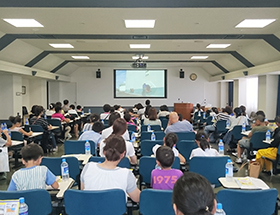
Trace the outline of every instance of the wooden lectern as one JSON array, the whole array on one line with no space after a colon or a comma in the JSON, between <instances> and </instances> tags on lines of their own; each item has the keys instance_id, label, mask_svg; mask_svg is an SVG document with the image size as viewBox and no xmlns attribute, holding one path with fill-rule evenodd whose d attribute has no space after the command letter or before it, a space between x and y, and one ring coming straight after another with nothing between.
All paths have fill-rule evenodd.
<instances>
[{"instance_id":1,"label":"wooden lectern","mask_svg":"<svg viewBox=\"0 0 280 215\"><path fill-rule=\"evenodd\" d=\"M183 118L188 120L189 122L191 119L191 114L193 111L193 104L191 103L174 103L174 111L178 113L182 114Z\"/></svg>"}]
</instances>

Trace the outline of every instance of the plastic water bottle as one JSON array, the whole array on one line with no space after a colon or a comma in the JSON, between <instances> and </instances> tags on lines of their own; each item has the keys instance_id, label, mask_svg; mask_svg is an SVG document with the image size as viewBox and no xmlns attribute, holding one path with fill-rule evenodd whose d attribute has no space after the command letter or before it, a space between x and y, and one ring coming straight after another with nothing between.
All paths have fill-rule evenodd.
<instances>
[{"instance_id":1,"label":"plastic water bottle","mask_svg":"<svg viewBox=\"0 0 280 215\"><path fill-rule=\"evenodd\" d=\"M223 210L222 205L221 203L217 203L217 208L215 214L216 215L226 215L225 211Z\"/></svg>"},{"instance_id":2,"label":"plastic water bottle","mask_svg":"<svg viewBox=\"0 0 280 215\"><path fill-rule=\"evenodd\" d=\"M28 119L26 119L25 124L25 125L29 125L29 123Z\"/></svg>"},{"instance_id":3,"label":"plastic water bottle","mask_svg":"<svg viewBox=\"0 0 280 215\"><path fill-rule=\"evenodd\" d=\"M69 172L68 163L67 163L65 158L63 158L62 161L61 166L61 170L62 180L68 180L69 178Z\"/></svg>"},{"instance_id":4,"label":"plastic water bottle","mask_svg":"<svg viewBox=\"0 0 280 215\"><path fill-rule=\"evenodd\" d=\"M156 136L153 131L151 135L151 140L154 141L156 140Z\"/></svg>"},{"instance_id":5,"label":"plastic water bottle","mask_svg":"<svg viewBox=\"0 0 280 215\"><path fill-rule=\"evenodd\" d=\"M88 113L91 114L91 109L88 109Z\"/></svg>"},{"instance_id":6,"label":"plastic water bottle","mask_svg":"<svg viewBox=\"0 0 280 215\"><path fill-rule=\"evenodd\" d=\"M226 123L226 124L227 129L230 125L229 120L227 120Z\"/></svg>"},{"instance_id":7,"label":"plastic water bottle","mask_svg":"<svg viewBox=\"0 0 280 215\"><path fill-rule=\"evenodd\" d=\"M245 132L246 131L246 127L245 122L243 122L242 127L242 132Z\"/></svg>"},{"instance_id":8,"label":"plastic water bottle","mask_svg":"<svg viewBox=\"0 0 280 215\"><path fill-rule=\"evenodd\" d=\"M4 130L4 126L2 122L1 125L1 129Z\"/></svg>"},{"instance_id":9,"label":"plastic water bottle","mask_svg":"<svg viewBox=\"0 0 280 215\"><path fill-rule=\"evenodd\" d=\"M84 115L84 111L82 111L82 115Z\"/></svg>"},{"instance_id":10,"label":"plastic water bottle","mask_svg":"<svg viewBox=\"0 0 280 215\"><path fill-rule=\"evenodd\" d=\"M8 134L11 138L11 132L9 128L8 130Z\"/></svg>"},{"instance_id":11,"label":"plastic water bottle","mask_svg":"<svg viewBox=\"0 0 280 215\"><path fill-rule=\"evenodd\" d=\"M132 143L135 143L136 141L135 133L133 132L132 131L131 138Z\"/></svg>"},{"instance_id":12,"label":"plastic water bottle","mask_svg":"<svg viewBox=\"0 0 280 215\"><path fill-rule=\"evenodd\" d=\"M8 124L4 123L4 129L7 129L7 125Z\"/></svg>"},{"instance_id":13,"label":"plastic water bottle","mask_svg":"<svg viewBox=\"0 0 280 215\"><path fill-rule=\"evenodd\" d=\"M25 202L25 201L24 197L20 197L22 198L19 198L19 204L20 202L19 209L19 215L28 215L28 206Z\"/></svg>"},{"instance_id":14,"label":"plastic water bottle","mask_svg":"<svg viewBox=\"0 0 280 215\"><path fill-rule=\"evenodd\" d=\"M207 113L203 112L203 119L206 119L206 114Z\"/></svg>"},{"instance_id":15,"label":"plastic water bottle","mask_svg":"<svg viewBox=\"0 0 280 215\"><path fill-rule=\"evenodd\" d=\"M215 120L215 118L213 114L212 116L212 122L216 121Z\"/></svg>"},{"instance_id":16,"label":"plastic water bottle","mask_svg":"<svg viewBox=\"0 0 280 215\"><path fill-rule=\"evenodd\" d=\"M101 121L104 126L104 120L102 119Z\"/></svg>"},{"instance_id":17,"label":"plastic water bottle","mask_svg":"<svg viewBox=\"0 0 280 215\"><path fill-rule=\"evenodd\" d=\"M225 166L225 172L226 180L228 181L232 181L233 179L233 167L232 163L230 159L229 158Z\"/></svg>"},{"instance_id":18,"label":"plastic water bottle","mask_svg":"<svg viewBox=\"0 0 280 215\"><path fill-rule=\"evenodd\" d=\"M150 124L148 124L147 129L148 132L151 132L151 128Z\"/></svg>"},{"instance_id":19,"label":"plastic water bottle","mask_svg":"<svg viewBox=\"0 0 280 215\"><path fill-rule=\"evenodd\" d=\"M218 145L219 153L220 155L224 155L224 144L221 138L220 141Z\"/></svg>"},{"instance_id":20,"label":"plastic water bottle","mask_svg":"<svg viewBox=\"0 0 280 215\"><path fill-rule=\"evenodd\" d=\"M91 148L90 144L88 140L86 140L85 145L85 154L91 154Z\"/></svg>"},{"instance_id":21,"label":"plastic water bottle","mask_svg":"<svg viewBox=\"0 0 280 215\"><path fill-rule=\"evenodd\" d=\"M198 111L198 115L200 118L201 114L201 111Z\"/></svg>"},{"instance_id":22,"label":"plastic water bottle","mask_svg":"<svg viewBox=\"0 0 280 215\"><path fill-rule=\"evenodd\" d=\"M271 137L270 131L268 130L267 129L266 136L266 141L270 141Z\"/></svg>"},{"instance_id":23,"label":"plastic water bottle","mask_svg":"<svg viewBox=\"0 0 280 215\"><path fill-rule=\"evenodd\" d=\"M48 115L44 114L44 119L47 120L47 116Z\"/></svg>"}]
</instances>

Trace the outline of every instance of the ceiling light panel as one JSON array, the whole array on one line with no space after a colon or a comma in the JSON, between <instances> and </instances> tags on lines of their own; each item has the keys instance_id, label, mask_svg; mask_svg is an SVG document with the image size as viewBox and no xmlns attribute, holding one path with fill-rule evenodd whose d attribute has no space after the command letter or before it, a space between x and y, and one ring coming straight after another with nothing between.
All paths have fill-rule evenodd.
<instances>
[{"instance_id":1,"label":"ceiling light panel","mask_svg":"<svg viewBox=\"0 0 280 215\"><path fill-rule=\"evenodd\" d=\"M125 20L124 19L126 28L154 28L155 24L155 20Z\"/></svg>"},{"instance_id":2,"label":"ceiling light panel","mask_svg":"<svg viewBox=\"0 0 280 215\"><path fill-rule=\"evenodd\" d=\"M44 26L34 19L3 19L3 20L16 27L44 27Z\"/></svg>"},{"instance_id":3,"label":"ceiling light panel","mask_svg":"<svg viewBox=\"0 0 280 215\"><path fill-rule=\"evenodd\" d=\"M209 57L207 56L192 56L191 59L207 59Z\"/></svg>"},{"instance_id":4,"label":"ceiling light panel","mask_svg":"<svg viewBox=\"0 0 280 215\"><path fill-rule=\"evenodd\" d=\"M54 48L75 48L70 44L65 43L63 44L48 44Z\"/></svg>"},{"instance_id":5,"label":"ceiling light panel","mask_svg":"<svg viewBox=\"0 0 280 215\"><path fill-rule=\"evenodd\" d=\"M142 48L145 49L143 48L147 49L150 48L151 45L149 44L130 44L130 48L137 48L135 49L139 48L138 49Z\"/></svg>"},{"instance_id":6,"label":"ceiling light panel","mask_svg":"<svg viewBox=\"0 0 280 215\"><path fill-rule=\"evenodd\" d=\"M73 59L89 59L89 57L87 56L72 56Z\"/></svg>"},{"instance_id":7,"label":"ceiling light panel","mask_svg":"<svg viewBox=\"0 0 280 215\"><path fill-rule=\"evenodd\" d=\"M226 48L230 46L232 44L210 44L205 48Z\"/></svg>"},{"instance_id":8,"label":"ceiling light panel","mask_svg":"<svg viewBox=\"0 0 280 215\"><path fill-rule=\"evenodd\" d=\"M235 28L263 28L275 21L277 19L246 19L242 21L242 22L235 26Z\"/></svg>"}]
</instances>

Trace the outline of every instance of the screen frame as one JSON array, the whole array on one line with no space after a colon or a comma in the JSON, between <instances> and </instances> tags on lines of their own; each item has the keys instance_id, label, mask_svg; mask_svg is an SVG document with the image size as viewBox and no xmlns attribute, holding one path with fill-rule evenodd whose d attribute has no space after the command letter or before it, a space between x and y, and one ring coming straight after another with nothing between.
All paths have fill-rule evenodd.
<instances>
[{"instance_id":1,"label":"screen frame","mask_svg":"<svg viewBox=\"0 0 280 215\"><path fill-rule=\"evenodd\" d=\"M113 84L113 89L114 99L141 99L145 98L162 99L166 99L167 97L167 69L150 69L140 68L142 69L138 68L140 69L114 69L113 71L114 75ZM143 97L144 96L140 97L117 97L116 94L116 71L118 70L151 70L149 71L156 70L163 70L164 72L164 96L162 97L151 97L147 96Z\"/></svg>"}]
</instances>

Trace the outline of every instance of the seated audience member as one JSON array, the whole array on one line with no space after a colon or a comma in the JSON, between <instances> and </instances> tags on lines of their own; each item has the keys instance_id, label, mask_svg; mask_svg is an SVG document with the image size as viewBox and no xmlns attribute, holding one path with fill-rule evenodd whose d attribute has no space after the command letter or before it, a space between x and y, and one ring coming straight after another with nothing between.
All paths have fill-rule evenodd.
<instances>
[{"instance_id":1,"label":"seated audience member","mask_svg":"<svg viewBox=\"0 0 280 215\"><path fill-rule=\"evenodd\" d=\"M169 111L167 105L162 105L161 104L160 109L157 116L158 118L163 117L165 117L171 113Z\"/></svg>"},{"instance_id":2,"label":"seated audience member","mask_svg":"<svg viewBox=\"0 0 280 215\"><path fill-rule=\"evenodd\" d=\"M124 119L125 119L128 125L132 125L136 126L136 130L137 128L137 126L132 119L130 113L125 113L124 115Z\"/></svg>"},{"instance_id":3,"label":"seated audience member","mask_svg":"<svg viewBox=\"0 0 280 215\"><path fill-rule=\"evenodd\" d=\"M176 148L176 146L175 148L177 141L178 143L178 138L176 134L174 133L169 133L167 134L166 134L163 140L163 146L167 146L171 148L173 152L175 157L179 157L180 161L180 163L184 163L186 162L185 159L179 152ZM161 147L161 145L157 144L152 148L152 150L154 154L155 156L156 154L156 152L159 147Z\"/></svg>"},{"instance_id":4,"label":"seated audience member","mask_svg":"<svg viewBox=\"0 0 280 215\"><path fill-rule=\"evenodd\" d=\"M144 113L141 118L143 120L149 117L148 112L149 114L149 111L152 106L151 105L147 105L144 109L145 109Z\"/></svg>"},{"instance_id":5,"label":"seated audience member","mask_svg":"<svg viewBox=\"0 0 280 215\"><path fill-rule=\"evenodd\" d=\"M195 140L196 144L197 142L198 148L192 150L191 154L189 159L191 159L196 156L219 156L219 154L217 150L210 147L209 140L207 136L204 132L199 131L196 135L195 138Z\"/></svg>"},{"instance_id":6,"label":"seated audience member","mask_svg":"<svg viewBox=\"0 0 280 215\"><path fill-rule=\"evenodd\" d=\"M54 115L55 111L55 105L56 104L52 103L49 105L49 109L45 112L46 116L52 116L53 113Z\"/></svg>"},{"instance_id":7,"label":"seated audience member","mask_svg":"<svg viewBox=\"0 0 280 215\"><path fill-rule=\"evenodd\" d=\"M162 126L161 119L160 121L157 117L157 112L155 108L151 107L150 106L148 113L148 117L144 119L144 120L143 124L146 125L158 125Z\"/></svg>"},{"instance_id":8,"label":"seated audience member","mask_svg":"<svg viewBox=\"0 0 280 215\"><path fill-rule=\"evenodd\" d=\"M84 131L82 135L80 136L78 140L91 140L95 143L95 147L97 147L97 144L98 146L101 140L101 133L104 128L104 126L102 122L98 121L96 122L94 122L92 126L92 130L90 131Z\"/></svg>"},{"instance_id":9,"label":"seated audience member","mask_svg":"<svg viewBox=\"0 0 280 215\"><path fill-rule=\"evenodd\" d=\"M113 130L112 134L123 136L123 135L127 130L127 125L125 120L121 118L117 118L114 122L113 126ZM131 164L135 164L137 163L137 159L135 155L135 152L134 147L132 143L128 141L125 141L126 145L126 155L130 160ZM100 146L99 148L100 150L99 155L102 157L106 156L105 155L103 152L103 148L104 148L106 143L106 139L100 142Z\"/></svg>"},{"instance_id":10,"label":"seated audience member","mask_svg":"<svg viewBox=\"0 0 280 215\"><path fill-rule=\"evenodd\" d=\"M4 139L0 136L0 148L5 146L8 147L12 145L12 142L7 129L3 130L2 130L0 126L0 134L4 135L6 138L6 140ZM0 172L0 180L4 180L7 179L7 173L5 172Z\"/></svg>"},{"instance_id":11,"label":"seated audience member","mask_svg":"<svg viewBox=\"0 0 280 215\"><path fill-rule=\"evenodd\" d=\"M100 120L100 116L97 114L91 114L89 117L88 115L87 122L88 123L84 124L82 132L83 131L90 131L92 130L92 126L94 122L96 122Z\"/></svg>"},{"instance_id":12,"label":"seated audience member","mask_svg":"<svg viewBox=\"0 0 280 215\"><path fill-rule=\"evenodd\" d=\"M199 111L202 112L204 111L201 109L201 105L198 103L197 103L195 108L194 113L199 112Z\"/></svg>"},{"instance_id":13,"label":"seated audience member","mask_svg":"<svg viewBox=\"0 0 280 215\"><path fill-rule=\"evenodd\" d=\"M43 152L42 148L37 144L32 143L23 147L21 151L22 158L22 162L26 167L15 172L12 176L8 189L8 191L14 191L34 189L46 189L46 185L51 185L54 189L58 189L59 186L56 180L56 176L45 166L40 166L41 160L42 160Z\"/></svg>"},{"instance_id":14,"label":"seated audience member","mask_svg":"<svg viewBox=\"0 0 280 215\"><path fill-rule=\"evenodd\" d=\"M75 109L75 105L71 104L69 107L68 112L68 114L76 118L77 117L79 116L76 110Z\"/></svg>"},{"instance_id":15,"label":"seated audience member","mask_svg":"<svg viewBox=\"0 0 280 215\"><path fill-rule=\"evenodd\" d=\"M10 131L16 131L21 133L26 136L30 136L34 133L31 131L27 132L23 130L21 126L22 122L21 118L18 116L15 117L11 116L9 117L9 121L13 122L12 123L12 128L11 126Z\"/></svg>"},{"instance_id":16,"label":"seated audience member","mask_svg":"<svg viewBox=\"0 0 280 215\"><path fill-rule=\"evenodd\" d=\"M138 114L135 113L133 109L134 108L130 108L129 107L128 112L131 116L131 118L132 120L138 117Z\"/></svg>"},{"instance_id":17,"label":"seated audience member","mask_svg":"<svg viewBox=\"0 0 280 215\"><path fill-rule=\"evenodd\" d=\"M31 109L31 113L29 115L29 120L28 118L29 124L31 119L31 118L35 116L35 109L36 109L38 105L33 105Z\"/></svg>"},{"instance_id":18,"label":"seated audience member","mask_svg":"<svg viewBox=\"0 0 280 215\"><path fill-rule=\"evenodd\" d=\"M123 118L125 110L124 108L123 108L119 105L114 105L115 112L119 113L121 117L122 118Z\"/></svg>"},{"instance_id":19,"label":"seated audience member","mask_svg":"<svg viewBox=\"0 0 280 215\"><path fill-rule=\"evenodd\" d=\"M69 107L69 100L65 99L63 102L64 106L63 104L62 109L66 115L67 111L68 113Z\"/></svg>"},{"instance_id":20,"label":"seated audience member","mask_svg":"<svg viewBox=\"0 0 280 215\"><path fill-rule=\"evenodd\" d=\"M260 110L256 112L256 115L260 115L264 117L264 122L266 126L267 126L269 122L268 121L266 118L264 111Z\"/></svg>"},{"instance_id":21,"label":"seated audience member","mask_svg":"<svg viewBox=\"0 0 280 215\"><path fill-rule=\"evenodd\" d=\"M245 116L248 120L249 118L246 112L246 107L243 105L242 105L238 108L240 108L242 115L243 116Z\"/></svg>"},{"instance_id":22,"label":"seated audience member","mask_svg":"<svg viewBox=\"0 0 280 215\"><path fill-rule=\"evenodd\" d=\"M126 168L121 168L117 166L121 159L125 156L126 152L126 145L124 139L118 135L113 134L105 140L104 152L105 158L105 162L101 163L90 162L86 164L82 171L81 176L81 190L100 190L117 189L115 188L121 189L129 195L131 199L135 202L139 202L140 190L137 188L135 176L133 175L132 171Z\"/></svg>"},{"instance_id":23,"label":"seated audience member","mask_svg":"<svg viewBox=\"0 0 280 215\"><path fill-rule=\"evenodd\" d=\"M266 132L268 128L265 124L264 119L265 118L261 115L257 115L256 119L255 120L255 124L248 136L248 138L246 137L244 137L240 140L239 141L237 147L237 158L235 162L238 163L242 163L241 155L244 151L245 148L248 149L250 148L250 139L255 132Z\"/></svg>"},{"instance_id":24,"label":"seated audience member","mask_svg":"<svg viewBox=\"0 0 280 215\"><path fill-rule=\"evenodd\" d=\"M116 112L114 112L110 114L109 119L109 127L105 129L102 131L102 135L101 139L105 139L112 134L113 130L113 124L116 119L120 118L120 114ZM129 134L130 133L126 130L124 134L123 133L123 137L124 139L129 141L130 139Z\"/></svg>"},{"instance_id":25,"label":"seated audience member","mask_svg":"<svg viewBox=\"0 0 280 215\"><path fill-rule=\"evenodd\" d=\"M162 146L157 149L156 154L156 162L160 169L154 169L151 174L151 187L154 189L168 190L172 190L175 183L183 174L180 170L171 168L175 158L174 154L171 148L166 146ZM168 178L171 180L166 180L164 179Z\"/></svg>"},{"instance_id":26,"label":"seated audience member","mask_svg":"<svg viewBox=\"0 0 280 215\"><path fill-rule=\"evenodd\" d=\"M103 107L104 113L101 113L100 115L100 119L107 120L109 119L111 106L108 104L104 104Z\"/></svg>"},{"instance_id":27,"label":"seated audience member","mask_svg":"<svg viewBox=\"0 0 280 215\"><path fill-rule=\"evenodd\" d=\"M80 117L82 114L82 106L81 105L77 105L77 112Z\"/></svg>"},{"instance_id":28,"label":"seated audience member","mask_svg":"<svg viewBox=\"0 0 280 215\"><path fill-rule=\"evenodd\" d=\"M173 191L173 198L172 198L175 215L208 215L215 214L217 202L216 201L214 191L209 182L206 178L196 173L187 172L178 179L174 186Z\"/></svg>"},{"instance_id":29,"label":"seated audience member","mask_svg":"<svg viewBox=\"0 0 280 215\"><path fill-rule=\"evenodd\" d=\"M165 130L166 135L167 134L171 132L189 132L193 131L193 127L191 123L190 122L186 120L180 121L179 120L178 114L175 112L171 112L169 116L169 120L167 126Z\"/></svg>"},{"instance_id":30,"label":"seated audience member","mask_svg":"<svg viewBox=\"0 0 280 215\"><path fill-rule=\"evenodd\" d=\"M63 114L61 113L62 109L60 106L55 106L55 112L52 116L52 119L56 119L61 120L61 122L69 123L70 121L70 119L69 118L65 118ZM70 139L72 137L70 133L71 129L70 126L64 126L64 138L66 139Z\"/></svg>"},{"instance_id":31,"label":"seated audience member","mask_svg":"<svg viewBox=\"0 0 280 215\"><path fill-rule=\"evenodd\" d=\"M260 169L262 170L262 168L264 165L265 164L266 169L267 170L263 171L270 174L272 169L272 162L268 160L263 158L263 157L268 158L272 160L275 160L277 155L278 148L280 143L280 116L278 116L275 118L275 122L278 127L275 130L272 135L272 137L273 141L271 143L268 148L264 149L259 149L257 152L256 157L256 161L260 163L261 167Z\"/></svg>"}]
</instances>

